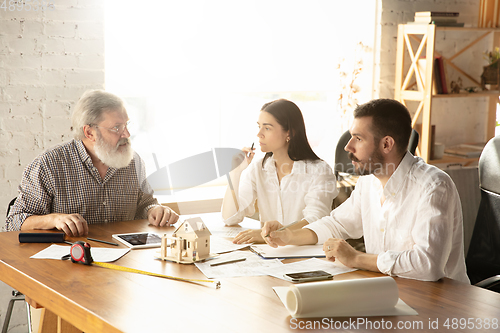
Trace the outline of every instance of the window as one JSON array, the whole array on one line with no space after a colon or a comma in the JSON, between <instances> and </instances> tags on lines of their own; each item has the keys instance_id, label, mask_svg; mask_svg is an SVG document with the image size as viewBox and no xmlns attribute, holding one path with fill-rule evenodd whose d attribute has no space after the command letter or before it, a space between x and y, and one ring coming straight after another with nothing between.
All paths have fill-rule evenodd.
<instances>
[{"instance_id":1,"label":"window","mask_svg":"<svg viewBox=\"0 0 500 333\"><path fill-rule=\"evenodd\" d=\"M349 76L341 80L338 67L340 62L348 75L352 74L353 58L364 58L363 71L355 83L362 88L358 98L362 103L372 98L372 53L354 54L358 43L374 48L376 1L370 0L341 1L321 0L278 0L232 1L228 0L154 1L143 3L128 1L106 0L106 89L123 97L127 101L129 116L134 124L131 130L133 147L145 161L149 174L176 161L220 147L242 148L256 142L258 112L264 103L280 98L286 98L295 102L302 110L306 124L309 141L318 156L333 166L335 145L342 132L349 128L342 123L341 112L337 107L341 86L350 83ZM226 183L224 176L213 183Z\"/></svg>"}]
</instances>

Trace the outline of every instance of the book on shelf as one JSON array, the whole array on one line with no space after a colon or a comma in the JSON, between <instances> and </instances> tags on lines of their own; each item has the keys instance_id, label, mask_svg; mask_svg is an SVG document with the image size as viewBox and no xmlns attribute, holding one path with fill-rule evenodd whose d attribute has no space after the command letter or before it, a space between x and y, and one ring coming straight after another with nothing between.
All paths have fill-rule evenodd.
<instances>
[{"instance_id":1,"label":"book on shelf","mask_svg":"<svg viewBox=\"0 0 500 333\"><path fill-rule=\"evenodd\" d=\"M437 26L438 27L464 27L465 25L465 23L461 23L457 22L458 23L448 22L444 22L434 21L426 23L427 22L417 22L413 21L411 22L407 22L407 24L412 25L426 25L433 24Z\"/></svg>"},{"instance_id":2,"label":"book on shelf","mask_svg":"<svg viewBox=\"0 0 500 333\"><path fill-rule=\"evenodd\" d=\"M420 17L457 17L459 16L459 12L455 12L437 11L418 11L420 12L415 12L415 17L419 16Z\"/></svg>"},{"instance_id":3,"label":"book on shelf","mask_svg":"<svg viewBox=\"0 0 500 333\"><path fill-rule=\"evenodd\" d=\"M439 71L440 82L442 94L448 94L447 75L445 67L445 64L442 57L440 56L436 57L437 61L436 65L437 63L436 71Z\"/></svg>"},{"instance_id":4,"label":"book on shelf","mask_svg":"<svg viewBox=\"0 0 500 333\"><path fill-rule=\"evenodd\" d=\"M414 24L434 24L438 26L464 27L464 23L457 22L457 18L460 14L457 12L432 12L416 12L414 16Z\"/></svg>"},{"instance_id":5,"label":"book on shelf","mask_svg":"<svg viewBox=\"0 0 500 333\"><path fill-rule=\"evenodd\" d=\"M435 137L436 127L435 125L431 125L430 132L430 155L431 159L434 159L435 151Z\"/></svg>"},{"instance_id":6,"label":"book on shelf","mask_svg":"<svg viewBox=\"0 0 500 333\"><path fill-rule=\"evenodd\" d=\"M441 94L443 93L441 77L440 78L439 61L436 57L434 60L434 70L433 68L434 81L433 81L435 85L437 94Z\"/></svg>"},{"instance_id":7,"label":"book on shelf","mask_svg":"<svg viewBox=\"0 0 500 333\"><path fill-rule=\"evenodd\" d=\"M444 22L437 20L433 20L431 23L437 26L444 27L464 27L465 25L465 23L455 22Z\"/></svg>"},{"instance_id":8,"label":"book on shelf","mask_svg":"<svg viewBox=\"0 0 500 333\"><path fill-rule=\"evenodd\" d=\"M426 80L426 68L427 62L425 57L422 57L418 59L417 64L418 70L422 79L422 84L415 78L417 85L417 89L420 91L424 91L425 84ZM432 94L438 94L436 82L436 77L433 73L432 80Z\"/></svg>"},{"instance_id":9,"label":"book on shelf","mask_svg":"<svg viewBox=\"0 0 500 333\"><path fill-rule=\"evenodd\" d=\"M422 16L415 16L414 19L415 22L428 23L436 22L451 23L457 23L457 18L455 17L440 17Z\"/></svg>"},{"instance_id":10,"label":"book on shelf","mask_svg":"<svg viewBox=\"0 0 500 333\"><path fill-rule=\"evenodd\" d=\"M478 143L474 144L461 144L445 148L445 152L446 154L456 156L467 158L473 158L478 157L480 156L485 144L483 143Z\"/></svg>"}]
</instances>

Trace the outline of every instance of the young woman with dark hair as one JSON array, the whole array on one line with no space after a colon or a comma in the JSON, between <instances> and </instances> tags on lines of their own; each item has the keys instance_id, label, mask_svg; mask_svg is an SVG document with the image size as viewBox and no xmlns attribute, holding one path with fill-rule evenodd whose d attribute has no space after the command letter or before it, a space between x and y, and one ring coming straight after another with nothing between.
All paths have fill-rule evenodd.
<instances>
[{"instance_id":1,"label":"young woman with dark hair","mask_svg":"<svg viewBox=\"0 0 500 333\"><path fill-rule=\"evenodd\" d=\"M298 221L292 228L300 228L329 214L332 207L332 203L338 192L335 177L330 166L316 155L310 146L307 139L304 121L300 110L295 103L284 99L280 99L265 104L262 108L257 123L259 129L257 135L262 152L266 153L263 158L252 162L254 155L253 149L246 147L242 149L245 157L243 162L230 173L231 183L226 192L222 208L222 215L227 225L233 225L241 222L245 216L252 216L257 206L261 223L275 220L285 225ZM232 242L239 243L263 242L260 229L253 229L240 232Z\"/></svg>"}]
</instances>

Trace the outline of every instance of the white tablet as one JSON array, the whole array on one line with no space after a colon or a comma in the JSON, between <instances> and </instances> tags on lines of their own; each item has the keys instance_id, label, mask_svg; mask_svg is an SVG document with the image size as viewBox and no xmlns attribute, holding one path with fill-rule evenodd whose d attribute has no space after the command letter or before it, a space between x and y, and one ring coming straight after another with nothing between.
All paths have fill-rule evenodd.
<instances>
[{"instance_id":1,"label":"white tablet","mask_svg":"<svg viewBox=\"0 0 500 333\"><path fill-rule=\"evenodd\" d=\"M141 233L133 233L117 234L113 234L112 237L123 244L133 249L140 248L144 248L161 247L161 237L156 234L145 232Z\"/></svg>"}]
</instances>

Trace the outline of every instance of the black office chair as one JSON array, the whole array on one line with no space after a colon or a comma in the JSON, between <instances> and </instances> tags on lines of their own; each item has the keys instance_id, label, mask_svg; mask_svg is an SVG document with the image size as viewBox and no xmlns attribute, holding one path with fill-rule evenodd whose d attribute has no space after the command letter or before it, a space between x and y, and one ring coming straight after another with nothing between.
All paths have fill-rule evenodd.
<instances>
[{"instance_id":1,"label":"black office chair","mask_svg":"<svg viewBox=\"0 0 500 333\"><path fill-rule=\"evenodd\" d=\"M334 170L337 180L342 180L340 173L350 174L351 175L355 173L355 169L353 165L351 160L349 159L348 154L344 149L347 144L351 138L351 135L349 131L345 131L341 136L338 141L336 148L335 155L335 163Z\"/></svg>"},{"instance_id":2,"label":"black office chair","mask_svg":"<svg viewBox=\"0 0 500 333\"><path fill-rule=\"evenodd\" d=\"M7 209L6 216L8 216L11 208L12 208L17 198L18 197L14 198L9 202Z\"/></svg>"},{"instance_id":3,"label":"black office chair","mask_svg":"<svg viewBox=\"0 0 500 333\"><path fill-rule=\"evenodd\" d=\"M416 149L418 145L419 141L419 133L414 129L412 129L412 132L409 140L408 151L414 155L415 155Z\"/></svg>"},{"instance_id":4,"label":"black office chair","mask_svg":"<svg viewBox=\"0 0 500 333\"><path fill-rule=\"evenodd\" d=\"M488 289L500 292L500 135L489 141L483 150L480 157L479 164L479 176L481 199L477 215L473 233L466 259L467 273L472 284Z\"/></svg>"},{"instance_id":5,"label":"black office chair","mask_svg":"<svg viewBox=\"0 0 500 333\"><path fill-rule=\"evenodd\" d=\"M344 149L347 144L351 138L351 135L349 131L347 131L342 134L337 143L335 154L335 159L334 172L337 180L341 181L355 174L355 170L354 166L348 156L348 153ZM337 196L332 203L332 209L334 209L343 203L349 197L353 190L354 186L346 186L342 186ZM365 250L363 237L359 238L361 239L351 240L352 239L347 240L349 244L358 250L364 252Z\"/></svg>"},{"instance_id":6,"label":"black office chair","mask_svg":"<svg viewBox=\"0 0 500 333\"><path fill-rule=\"evenodd\" d=\"M10 321L13 310L14 304L17 301L25 301L25 296L17 290L12 290L12 297L9 302L5 316L4 321L2 328L2 333L7 333L9 326ZM30 305L26 302L28 321L28 331L31 333L32 331L31 326ZM14 198L8 204L6 216L8 216L11 209L15 202L16 198Z\"/></svg>"}]
</instances>

